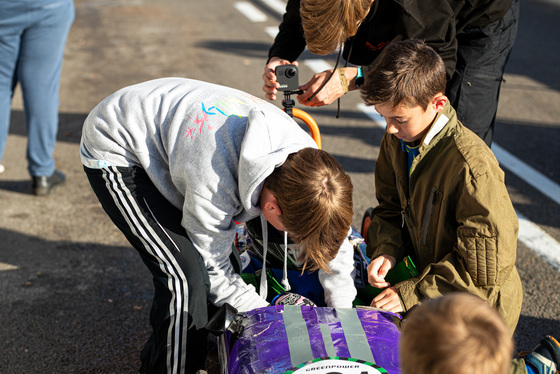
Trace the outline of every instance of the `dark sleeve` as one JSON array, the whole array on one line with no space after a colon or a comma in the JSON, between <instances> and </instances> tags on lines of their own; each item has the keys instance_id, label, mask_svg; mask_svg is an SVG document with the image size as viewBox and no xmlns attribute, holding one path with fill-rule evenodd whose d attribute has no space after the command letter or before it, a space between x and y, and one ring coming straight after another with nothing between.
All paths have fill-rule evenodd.
<instances>
[{"instance_id":1,"label":"dark sleeve","mask_svg":"<svg viewBox=\"0 0 560 374\"><path fill-rule=\"evenodd\" d=\"M454 12L446 0L433 0L413 1L407 0L401 1L397 0L384 6L380 6L373 19L368 23L370 40L376 40L377 30L388 30L387 25L383 27L376 27L376 25L392 22L392 32L385 35L378 43L382 43L386 41L386 45L406 39L417 39L422 40L436 51L442 58L445 64L447 79L451 78L454 72L457 59L457 45ZM363 66L364 73L370 71L376 64L384 48L368 63Z\"/></svg>"},{"instance_id":2,"label":"dark sleeve","mask_svg":"<svg viewBox=\"0 0 560 374\"><path fill-rule=\"evenodd\" d=\"M289 0L287 4L286 11L283 17L283 20L279 27L279 32L276 37L273 44L269 50L268 58L275 57L279 57L291 61L295 61L304 50L306 45L300 14L300 0Z\"/></svg>"}]
</instances>

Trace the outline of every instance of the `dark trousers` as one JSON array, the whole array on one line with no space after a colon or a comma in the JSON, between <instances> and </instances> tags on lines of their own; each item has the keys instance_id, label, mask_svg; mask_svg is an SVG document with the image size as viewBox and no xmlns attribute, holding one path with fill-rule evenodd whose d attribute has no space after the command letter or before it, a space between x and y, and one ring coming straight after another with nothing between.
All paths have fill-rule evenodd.
<instances>
[{"instance_id":1,"label":"dark trousers","mask_svg":"<svg viewBox=\"0 0 560 374\"><path fill-rule=\"evenodd\" d=\"M100 169L91 169L83 167L93 189L105 211L137 251L153 276L154 296L150 314L150 321L153 331L141 354L142 372L149 373L193 373L204 368L206 355L207 333L205 326L208 320L207 295L209 288L209 280L205 265L199 253L188 238L186 231L181 225L182 211L173 206L155 187L143 169L136 167L111 167Z\"/></svg>"},{"instance_id":2,"label":"dark trousers","mask_svg":"<svg viewBox=\"0 0 560 374\"><path fill-rule=\"evenodd\" d=\"M504 16L499 20L483 27L465 30L457 35L458 45L457 63L455 73L447 85L446 94L450 100L451 105L456 109L459 120L480 137L490 146L492 141L494 126L498 103L500 88L505 68L515 41L518 26L519 12L519 0L513 0L512 6Z\"/></svg>"}]
</instances>

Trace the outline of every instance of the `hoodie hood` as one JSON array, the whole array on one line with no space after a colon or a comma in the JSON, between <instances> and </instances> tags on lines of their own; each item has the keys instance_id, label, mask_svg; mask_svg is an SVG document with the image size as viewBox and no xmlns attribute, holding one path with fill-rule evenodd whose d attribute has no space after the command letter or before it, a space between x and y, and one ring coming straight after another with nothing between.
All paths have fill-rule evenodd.
<instances>
[{"instance_id":1,"label":"hoodie hood","mask_svg":"<svg viewBox=\"0 0 560 374\"><path fill-rule=\"evenodd\" d=\"M250 111L247 120L247 128L241 146L239 160L239 169L238 174L240 199L245 211L251 215L260 213L260 218L263 241L263 263L262 274L266 274L266 264L268 245L268 233L267 222L258 205L260 193L266 178L273 172L275 168L283 164L289 155L307 147L317 148L316 144L308 134L304 131L287 115L280 116L276 113L273 117L269 112L257 108ZM259 294L263 299L267 299L267 277L262 275ZM287 271L286 254L284 254L284 275L282 283L287 292L291 289L287 279ZM287 242L287 232L283 236L286 248Z\"/></svg>"},{"instance_id":2,"label":"hoodie hood","mask_svg":"<svg viewBox=\"0 0 560 374\"><path fill-rule=\"evenodd\" d=\"M260 211L258 200L264 180L272 173L275 168L283 164L289 155L307 147L317 148L316 142L286 114L280 115L276 112L272 112L256 108L250 111L247 118L247 127L240 151L238 177L240 199L245 210L252 215L257 215Z\"/></svg>"}]
</instances>

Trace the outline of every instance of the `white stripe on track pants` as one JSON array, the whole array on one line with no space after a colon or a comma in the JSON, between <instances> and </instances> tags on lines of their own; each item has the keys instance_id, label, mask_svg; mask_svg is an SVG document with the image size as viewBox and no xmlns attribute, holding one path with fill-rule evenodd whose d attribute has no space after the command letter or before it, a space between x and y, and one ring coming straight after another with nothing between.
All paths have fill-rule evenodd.
<instances>
[{"instance_id":1,"label":"white stripe on track pants","mask_svg":"<svg viewBox=\"0 0 560 374\"><path fill-rule=\"evenodd\" d=\"M143 169L136 167L112 167L100 169L84 168L93 189L105 211L137 251L153 276L154 296L150 316L150 321L153 331L141 354L142 371L146 373L189 374L204 368L206 353L206 345L207 331L204 327L208 320L207 297L209 286L208 274L201 257L188 238L186 231L181 225L182 212L165 199L152 183Z\"/></svg>"}]
</instances>

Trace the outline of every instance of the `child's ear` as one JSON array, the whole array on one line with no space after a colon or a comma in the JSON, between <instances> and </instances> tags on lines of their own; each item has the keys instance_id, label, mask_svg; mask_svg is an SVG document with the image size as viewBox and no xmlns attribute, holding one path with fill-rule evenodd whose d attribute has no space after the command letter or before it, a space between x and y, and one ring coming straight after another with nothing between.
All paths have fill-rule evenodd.
<instances>
[{"instance_id":1,"label":"child's ear","mask_svg":"<svg viewBox=\"0 0 560 374\"><path fill-rule=\"evenodd\" d=\"M282 212L275 198L274 199L265 203L264 209L277 216L283 215L282 214Z\"/></svg>"},{"instance_id":2,"label":"child's ear","mask_svg":"<svg viewBox=\"0 0 560 374\"><path fill-rule=\"evenodd\" d=\"M281 215L282 212L277 201L275 197L269 189L265 187L263 187L260 197L261 202L260 203L262 210L266 210L269 214L273 214L277 216Z\"/></svg>"},{"instance_id":3,"label":"child's ear","mask_svg":"<svg viewBox=\"0 0 560 374\"><path fill-rule=\"evenodd\" d=\"M438 93L432 100L432 104L436 112L438 112L442 110L445 106L448 100L448 98L444 95L442 93Z\"/></svg>"}]
</instances>

